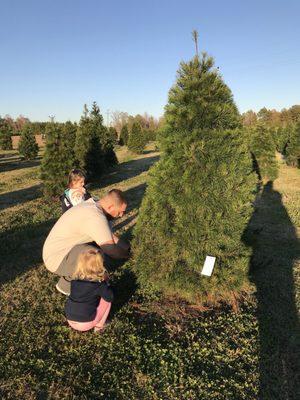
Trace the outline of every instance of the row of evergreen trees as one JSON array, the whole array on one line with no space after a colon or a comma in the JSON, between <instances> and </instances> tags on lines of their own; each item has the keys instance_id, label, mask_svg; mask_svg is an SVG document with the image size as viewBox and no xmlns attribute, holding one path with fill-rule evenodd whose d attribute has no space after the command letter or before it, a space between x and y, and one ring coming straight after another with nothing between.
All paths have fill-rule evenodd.
<instances>
[{"instance_id":1,"label":"row of evergreen trees","mask_svg":"<svg viewBox=\"0 0 300 400\"><path fill-rule=\"evenodd\" d=\"M44 191L47 196L55 196L61 193L66 184L66 177L70 170L75 167L80 168L86 172L88 180L97 179L101 175L110 167L117 164L117 158L114 151L114 144L116 140L115 133L108 129L103 124L103 119L98 106L95 101L90 112L85 104L79 124L68 122L64 124L52 123L47 125L46 132L46 145L41 167L41 175L44 185Z\"/></svg>"},{"instance_id":2,"label":"row of evergreen trees","mask_svg":"<svg viewBox=\"0 0 300 400\"><path fill-rule=\"evenodd\" d=\"M36 158L38 153L38 145L35 139L34 132L30 123L27 123L22 126L21 135L19 143L18 148L20 154L24 159L29 160ZM4 119L0 118L0 147L4 150L10 150L13 148L12 143L12 129L9 123Z\"/></svg>"}]
</instances>

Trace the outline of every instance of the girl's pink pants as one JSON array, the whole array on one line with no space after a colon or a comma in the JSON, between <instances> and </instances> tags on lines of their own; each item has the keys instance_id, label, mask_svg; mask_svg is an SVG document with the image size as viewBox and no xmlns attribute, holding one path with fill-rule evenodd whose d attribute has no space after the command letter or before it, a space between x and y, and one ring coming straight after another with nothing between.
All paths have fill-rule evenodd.
<instances>
[{"instance_id":1,"label":"girl's pink pants","mask_svg":"<svg viewBox=\"0 0 300 400\"><path fill-rule=\"evenodd\" d=\"M97 330L101 330L104 326L107 318L109 314L111 306L111 302L106 302L105 300L101 298L98 305L95 318L93 321L85 322L79 322L67 320L70 326L74 329L80 331L87 331L93 328L97 331Z\"/></svg>"}]
</instances>

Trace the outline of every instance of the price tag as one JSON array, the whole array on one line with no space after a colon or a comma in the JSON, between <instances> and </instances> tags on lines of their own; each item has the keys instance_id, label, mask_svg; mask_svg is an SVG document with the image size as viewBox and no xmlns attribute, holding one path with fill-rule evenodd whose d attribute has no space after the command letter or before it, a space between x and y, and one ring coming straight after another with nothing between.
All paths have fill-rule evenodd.
<instances>
[{"instance_id":1,"label":"price tag","mask_svg":"<svg viewBox=\"0 0 300 400\"><path fill-rule=\"evenodd\" d=\"M216 258L217 257L210 256L206 256L206 257L203 268L201 274L207 276L211 276L214 266Z\"/></svg>"}]
</instances>

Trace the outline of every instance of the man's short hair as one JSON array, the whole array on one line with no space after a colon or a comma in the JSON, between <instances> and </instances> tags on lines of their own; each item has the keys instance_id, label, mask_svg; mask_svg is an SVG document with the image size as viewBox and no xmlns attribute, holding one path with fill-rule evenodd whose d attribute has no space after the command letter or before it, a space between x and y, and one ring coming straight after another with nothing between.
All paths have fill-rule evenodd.
<instances>
[{"instance_id":1,"label":"man's short hair","mask_svg":"<svg viewBox=\"0 0 300 400\"><path fill-rule=\"evenodd\" d=\"M127 202L126 198L124 194L121 190L117 189L112 189L108 192L107 196L112 200L115 205L119 206L125 203L126 205L127 203Z\"/></svg>"}]
</instances>

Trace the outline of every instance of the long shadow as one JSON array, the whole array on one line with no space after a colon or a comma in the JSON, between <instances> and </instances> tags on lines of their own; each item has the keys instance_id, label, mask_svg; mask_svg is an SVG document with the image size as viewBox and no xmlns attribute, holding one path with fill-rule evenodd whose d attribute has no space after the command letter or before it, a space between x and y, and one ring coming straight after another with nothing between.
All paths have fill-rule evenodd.
<instances>
[{"instance_id":1,"label":"long shadow","mask_svg":"<svg viewBox=\"0 0 300 400\"><path fill-rule=\"evenodd\" d=\"M0 195L0 210L15 206L15 205L24 203L38 198L41 197L41 186L42 185L38 184L27 188L14 191L1 194Z\"/></svg>"},{"instance_id":2,"label":"long shadow","mask_svg":"<svg viewBox=\"0 0 300 400\"><path fill-rule=\"evenodd\" d=\"M19 158L16 158L0 160L0 172L7 172L9 171L22 169L34 167L40 165L42 157L40 156L33 160L23 160Z\"/></svg>"},{"instance_id":3,"label":"long shadow","mask_svg":"<svg viewBox=\"0 0 300 400\"><path fill-rule=\"evenodd\" d=\"M97 180L97 182L93 182L89 183L88 188L92 189L96 187L98 188L102 188L108 185L116 184L125 180L130 179L141 174L142 173L148 171L151 166L159 159L159 155L130 161L121 163L115 167L114 167L107 173Z\"/></svg>"},{"instance_id":4,"label":"long shadow","mask_svg":"<svg viewBox=\"0 0 300 400\"><path fill-rule=\"evenodd\" d=\"M0 269L0 285L13 280L18 276L42 262L42 250L43 244L50 230L56 221L56 218L54 218L39 224L29 224L19 229L14 229L5 231L0 234L0 252L1 256Z\"/></svg>"},{"instance_id":5,"label":"long shadow","mask_svg":"<svg viewBox=\"0 0 300 400\"><path fill-rule=\"evenodd\" d=\"M265 400L288 399L300 399L299 386L299 322L295 300L295 287L293 273L293 265L300 257L300 243L297 238L296 231L282 202L280 193L274 191L272 182L268 182L264 187L261 195L257 200L257 207L244 233L243 241L252 247L252 255L249 267L250 280L256 285L257 313L259 328L260 352L260 384L259 399Z\"/></svg>"}]
</instances>

